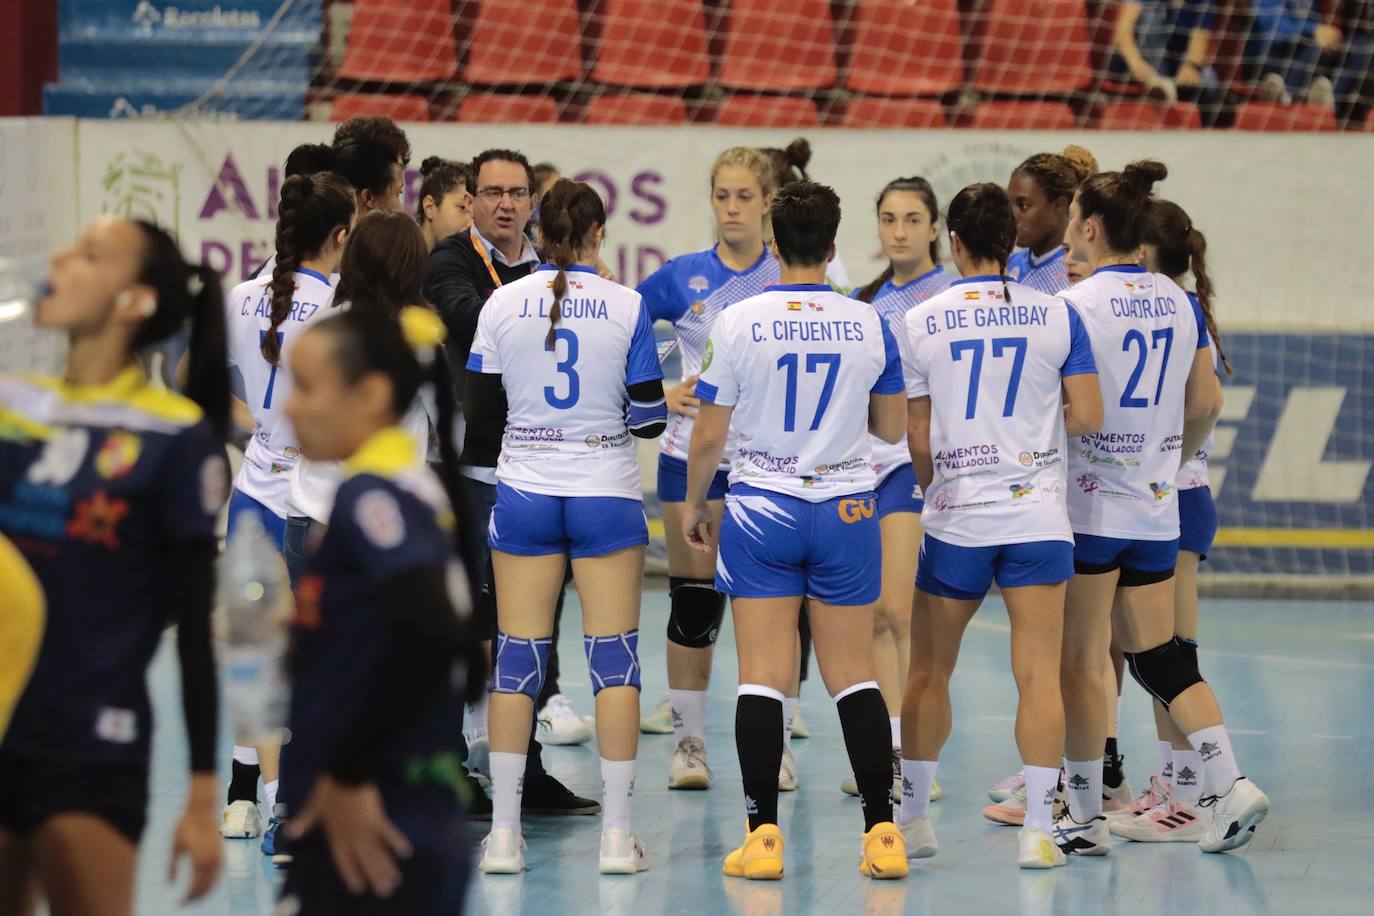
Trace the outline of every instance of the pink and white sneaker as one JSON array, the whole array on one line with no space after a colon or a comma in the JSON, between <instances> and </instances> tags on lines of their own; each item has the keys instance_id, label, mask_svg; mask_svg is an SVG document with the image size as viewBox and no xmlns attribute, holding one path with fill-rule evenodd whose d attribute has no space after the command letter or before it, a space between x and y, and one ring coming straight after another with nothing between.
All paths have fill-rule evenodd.
<instances>
[{"instance_id":1,"label":"pink and white sneaker","mask_svg":"<svg viewBox=\"0 0 1374 916\"><path fill-rule=\"evenodd\" d=\"M1103 785L1103 812L1110 819L1113 814L1128 811L1134 803L1134 792L1128 780L1123 777L1121 783L1114 788Z\"/></svg>"},{"instance_id":2,"label":"pink and white sneaker","mask_svg":"<svg viewBox=\"0 0 1374 916\"><path fill-rule=\"evenodd\" d=\"M1166 800L1169 795L1170 789L1158 776L1151 776L1149 783L1130 805L1124 809L1107 814L1109 822L1118 820L1123 821L1130 820L1148 813Z\"/></svg>"},{"instance_id":3,"label":"pink and white sneaker","mask_svg":"<svg viewBox=\"0 0 1374 916\"><path fill-rule=\"evenodd\" d=\"M1113 835L1135 842L1189 842L1196 843L1206 836L1211 822L1210 811L1180 801L1169 790L1164 800L1154 808L1134 818L1109 820L1109 829Z\"/></svg>"},{"instance_id":4,"label":"pink and white sneaker","mask_svg":"<svg viewBox=\"0 0 1374 916\"><path fill-rule=\"evenodd\" d=\"M1017 788L1002 802L987 805L982 810L983 815L994 822L1011 826L1024 826L1027 803L1026 788L1024 784ZM1064 797L1061 790L1057 789L1052 814L1056 818L1064 809Z\"/></svg>"},{"instance_id":5,"label":"pink and white sneaker","mask_svg":"<svg viewBox=\"0 0 1374 916\"><path fill-rule=\"evenodd\" d=\"M988 794L991 801L995 804L1005 802L1016 790L1025 787L1024 771L1018 771L995 784L990 788Z\"/></svg>"}]
</instances>

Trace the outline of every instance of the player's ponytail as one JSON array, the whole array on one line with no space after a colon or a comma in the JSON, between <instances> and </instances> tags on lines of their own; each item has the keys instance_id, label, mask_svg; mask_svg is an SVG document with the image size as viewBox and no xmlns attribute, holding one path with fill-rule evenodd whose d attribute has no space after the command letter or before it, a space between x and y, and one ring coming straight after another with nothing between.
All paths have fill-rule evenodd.
<instances>
[{"instance_id":1,"label":"player's ponytail","mask_svg":"<svg viewBox=\"0 0 1374 916\"><path fill-rule=\"evenodd\" d=\"M1003 281L1005 299L1010 304L1011 295L1005 279L1007 262L1015 246L1016 224L1009 197L1004 189L995 183L988 182L968 186L961 190L950 203L946 221L951 234L957 238L973 259L996 262Z\"/></svg>"},{"instance_id":2,"label":"player's ponytail","mask_svg":"<svg viewBox=\"0 0 1374 916\"><path fill-rule=\"evenodd\" d=\"M163 229L149 222L139 220L134 222L142 234L144 246L138 282L152 289L155 299L155 310L140 325L133 342L135 352L170 339L189 325L190 332L184 393L201 408L205 418L218 437L225 440L228 436L230 397L222 293L218 274L207 265L187 263L174 239Z\"/></svg>"},{"instance_id":3,"label":"player's ponytail","mask_svg":"<svg viewBox=\"0 0 1374 916\"><path fill-rule=\"evenodd\" d=\"M1121 172L1103 172L1088 178L1079 189L1077 195L1081 216L1085 220L1097 215L1103 226L1108 247L1118 255L1130 255L1138 249L1144 237L1145 226L1153 200L1153 185L1167 177L1168 171L1163 163L1151 159L1130 163Z\"/></svg>"},{"instance_id":4,"label":"player's ponytail","mask_svg":"<svg viewBox=\"0 0 1374 916\"><path fill-rule=\"evenodd\" d=\"M595 230L605 225L606 217L604 205L595 190L588 184L559 178L543 196L540 203L540 229L545 255L558 269L551 286L550 326L545 341L545 350L552 350L556 337L555 331L562 317L561 303L569 288L566 270L592 245Z\"/></svg>"},{"instance_id":5,"label":"player's ponytail","mask_svg":"<svg viewBox=\"0 0 1374 916\"><path fill-rule=\"evenodd\" d=\"M272 365L279 365L281 353L277 330L290 314L295 286L295 273L302 262L317 256L339 229L347 229L353 217L355 202L354 190L339 176L330 171L288 178L282 188L276 231L276 261L269 286L270 300L270 326L260 345L262 355Z\"/></svg>"},{"instance_id":6,"label":"player's ponytail","mask_svg":"<svg viewBox=\"0 0 1374 916\"><path fill-rule=\"evenodd\" d=\"M1192 274L1195 289L1213 345L1216 349L1219 361L1228 376L1233 374L1233 370L1222 349L1221 337L1213 311L1215 290L1206 266L1207 241L1204 234L1193 225L1190 216L1178 205L1168 200L1155 200L1152 205L1145 226L1143 242L1154 246L1156 265L1160 271L1179 283L1187 272Z\"/></svg>"},{"instance_id":7,"label":"player's ponytail","mask_svg":"<svg viewBox=\"0 0 1374 916\"><path fill-rule=\"evenodd\" d=\"M917 194L929 212L932 224L939 224L941 217L937 199L933 188L925 178L917 176L894 179L884 186L877 198L875 206L876 210L881 213L883 202L890 193L904 192ZM878 278L853 293L853 297L870 303L877 292L895 275L891 262ZM929 253L931 261L938 266L940 261L939 235L930 242Z\"/></svg>"}]
</instances>

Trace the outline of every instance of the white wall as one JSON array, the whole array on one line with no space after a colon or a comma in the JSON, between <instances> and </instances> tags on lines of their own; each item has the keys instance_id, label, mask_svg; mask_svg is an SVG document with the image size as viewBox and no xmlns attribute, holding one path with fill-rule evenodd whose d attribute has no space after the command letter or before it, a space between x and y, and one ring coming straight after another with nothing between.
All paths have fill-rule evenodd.
<instances>
[{"instance_id":1,"label":"white wall","mask_svg":"<svg viewBox=\"0 0 1374 916\"><path fill-rule=\"evenodd\" d=\"M877 190L892 177L920 174L932 180L943 203L968 182L1007 179L1015 165L1032 152L1060 150L1069 141L1089 147L1106 169L1146 156L1165 160L1173 173L1159 190L1185 207L1208 237L1223 326L1232 331L1374 330L1374 311L1361 274L1374 224L1374 135L1288 135L1227 132L1170 133L901 131L808 131L814 151L812 177L835 186L846 206L839 247L857 282L880 271L872 207ZM266 257L272 236L276 169L297 143L328 141L333 125L302 123L83 121L77 125L77 203L82 221L109 210L145 212L176 226L190 253L202 249L237 280L244 262ZM590 172L611 206L607 258L632 283L655 267L661 257L705 247L712 242L707 189L708 166L720 149L739 144L783 146L796 132L695 128L628 128L407 125L416 163L429 154L465 159L490 146L517 147L534 160L551 159L569 176Z\"/></svg>"}]
</instances>

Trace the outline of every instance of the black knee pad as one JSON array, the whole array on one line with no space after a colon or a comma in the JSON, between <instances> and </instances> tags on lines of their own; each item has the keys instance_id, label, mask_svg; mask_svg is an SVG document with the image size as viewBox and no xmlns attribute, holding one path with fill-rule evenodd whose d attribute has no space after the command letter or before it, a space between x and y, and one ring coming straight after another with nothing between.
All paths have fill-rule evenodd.
<instances>
[{"instance_id":1,"label":"black knee pad","mask_svg":"<svg viewBox=\"0 0 1374 916\"><path fill-rule=\"evenodd\" d=\"M667 632L669 641L688 648L708 648L716 642L725 609L725 596L715 590L714 580L671 577L669 590L671 606Z\"/></svg>"},{"instance_id":2,"label":"black knee pad","mask_svg":"<svg viewBox=\"0 0 1374 916\"><path fill-rule=\"evenodd\" d=\"M1177 696L1192 686L1203 681L1196 664L1190 657L1188 652L1175 640L1171 640L1152 649L1137 653L1125 653L1125 658L1132 675L1138 683L1167 708Z\"/></svg>"},{"instance_id":3,"label":"black knee pad","mask_svg":"<svg viewBox=\"0 0 1374 916\"><path fill-rule=\"evenodd\" d=\"M1196 641L1175 634L1173 642L1177 643L1192 667L1200 672L1200 667L1198 661L1198 645Z\"/></svg>"}]
</instances>

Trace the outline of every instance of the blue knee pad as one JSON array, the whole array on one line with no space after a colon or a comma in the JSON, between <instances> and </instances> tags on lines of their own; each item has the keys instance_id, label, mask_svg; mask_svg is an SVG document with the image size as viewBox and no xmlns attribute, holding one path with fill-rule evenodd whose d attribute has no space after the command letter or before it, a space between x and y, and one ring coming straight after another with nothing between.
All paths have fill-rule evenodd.
<instances>
[{"instance_id":1,"label":"blue knee pad","mask_svg":"<svg viewBox=\"0 0 1374 916\"><path fill-rule=\"evenodd\" d=\"M492 692L525 694L536 703L546 677L552 637L529 639L498 632L497 641L496 661L492 679Z\"/></svg>"},{"instance_id":2,"label":"blue knee pad","mask_svg":"<svg viewBox=\"0 0 1374 916\"><path fill-rule=\"evenodd\" d=\"M594 696L604 688L626 686L641 689L641 674L637 651L639 633L637 629L614 636L584 636L584 646L591 678Z\"/></svg>"}]
</instances>

